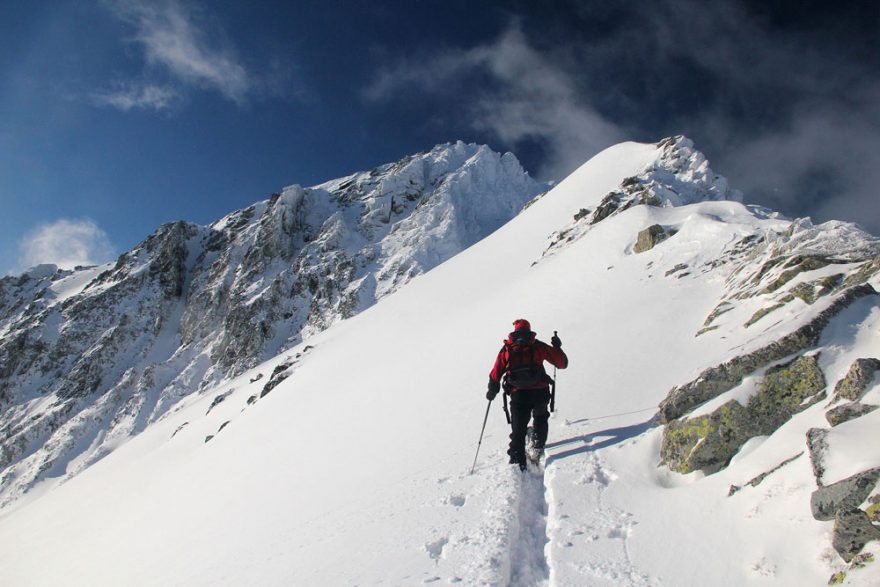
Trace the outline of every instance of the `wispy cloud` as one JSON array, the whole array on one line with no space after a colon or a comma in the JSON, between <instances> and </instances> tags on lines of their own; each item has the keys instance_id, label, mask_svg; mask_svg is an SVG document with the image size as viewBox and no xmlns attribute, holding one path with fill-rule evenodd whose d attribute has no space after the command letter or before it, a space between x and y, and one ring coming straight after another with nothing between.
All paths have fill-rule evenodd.
<instances>
[{"instance_id":1,"label":"wispy cloud","mask_svg":"<svg viewBox=\"0 0 880 587\"><path fill-rule=\"evenodd\" d=\"M114 90L96 92L92 94L92 99L95 104L102 106L110 106L126 112L133 109L162 111L170 109L180 101L181 97L179 92L172 87L130 82L118 85Z\"/></svg>"},{"instance_id":2,"label":"wispy cloud","mask_svg":"<svg viewBox=\"0 0 880 587\"><path fill-rule=\"evenodd\" d=\"M671 134L687 134L711 157L714 169L726 176L754 202L775 207L786 214L853 220L880 234L880 204L877 195L880 173L880 70L843 36L822 28L783 28L737 1L660 0L620 5L577 4L586 33L569 26L556 36L530 37L529 21L513 22L496 40L484 45L426 53L381 69L363 95L378 104L413 98L413 93L453 100L472 128L492 133L507 149L536 143L544 148L538 175L560 178L605 146L624 139L655 140Z\"/></svg>"},{"instance_id":3,"label":"wispy cloud","mask_svg":"<svg viewBox=\"0 0 880 587\"><path fill-rule=\"evenodd\" d=\"M645 5L643 17L653 39L649 46L669 60L686 60L718 80L711 99L698 111L676 115L677 124L718 154L713 164L756 202L795 215L812 215L816 220L842 219L855 221L880 234L880 200L876 197L880 178L880 98L880 72L849 49L844 38L834 37L832 42L814 31L779 31L747 12L743 5L730 2L706 4L690 0L669 0ZM689 34L675 34L685 28Z\"/></svg>"},{"instance_id":4,"label":"wispy cloud","mask_svg":"<svg viewBox=\"0 0 880 587\"><path fill-rule=\"evenodd\" d=\"M19 269L23 270L38 264L54 264L64 268L72 268L78 265L87 265L105 262L113 257L114 249L107 234L91 219L61 219L54 222L38 226L23 237L19 243Z\"/></svg>"},{"instance_id":5,"label":"wispy cloud","mask_svg":"<svg viewBox=\"0 0 880 587\"><path fill-rule=\"evenodd\" d=\"M207 29L211 20L191 6L186 6L175 0L152 2L144 0L108 0L104 3L118 18L132 27L134 31L131 40L142 49L147 64L165 71L175 83L185 86L217 91L226 98L240 105L245 103L258 84L242 63L231 43L227 42L218 26ZM137 107L168 103L174 90L139 82L140 93L103 92L111 96L119 96L118 100L105 100L105 104L118 107L130 103Z\"/></svg>"},{"instance_id":6,"label":"wispy cloud","mask_svg":"<svg viewBox=\"0 0 880 587\"><path fill-rule=\"evenodd\" d=\"M541 142L548 156L538 174L552 178L564 176L600 150L623 139L624 134L618 126L604 117L588 102L581 99L573 77L550 58L533 48L517 24L513 24L494 42L465 50L448 50L424 60L401 62L381 70L364 92L366 98L376 102L392 100L411 86L429 92L440 91L452 81L476 75L488 76L488 83L473 87L474 96L467 113L471 124L475 129L491 133L511 148L525 141Z\"/></svg>"}]
</instances>

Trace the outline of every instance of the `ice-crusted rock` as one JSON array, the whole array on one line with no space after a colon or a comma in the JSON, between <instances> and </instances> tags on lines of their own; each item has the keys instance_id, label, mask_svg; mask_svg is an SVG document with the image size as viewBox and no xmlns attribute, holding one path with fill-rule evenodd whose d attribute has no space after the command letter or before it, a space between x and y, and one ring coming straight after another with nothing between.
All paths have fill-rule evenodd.
<instances>
[{"instance_id":1,"label":"ice-crusted rock","mask_svg":"<svg viewBox=\"0 0 880 587\"><path fill-rule=\"evenodd\" d=\"M807 447L809 451L811 465L815 481L819 487L824 485L823 479L825 471L825 460L828 449L828 445L827 438L829 430L824 428L812 428L807 431L806 437Z\"/></svg>"},{"instance_id":2,"label":"ice-crusted rock","mask_svg":"<svg viewBox=\"0 0 880 587\"><path fill-rule=\"evenodd\" d=\"M10 502L48 473L62 478L90 465L130 435L137 434L185 396L242 371L359 312L500 227L546 188L527 175L512 153L499 154L484 146L459 142L444 145L381 167L310 187L295 185L205 227L179 221L165 225L111 265L65 271L53 266L38 266L21 276L0 278L0 504Z\"/></svg>"}]
</instances>

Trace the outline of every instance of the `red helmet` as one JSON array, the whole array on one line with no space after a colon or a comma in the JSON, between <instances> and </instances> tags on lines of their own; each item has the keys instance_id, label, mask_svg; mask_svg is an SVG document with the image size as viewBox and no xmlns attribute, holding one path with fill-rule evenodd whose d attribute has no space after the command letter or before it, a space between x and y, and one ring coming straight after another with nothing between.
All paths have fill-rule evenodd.
<instances>
[{"instance_id":1,"label":"red helmet","mask_svg":"<svg viewBox=\"0 0 880 587\"><path fill-rule=\"evenodd\" d=\"M522 330L531 331L531 327L529 321L522 319L518 319L513 322L514 330Z\"/></svg>"}]
</instances>

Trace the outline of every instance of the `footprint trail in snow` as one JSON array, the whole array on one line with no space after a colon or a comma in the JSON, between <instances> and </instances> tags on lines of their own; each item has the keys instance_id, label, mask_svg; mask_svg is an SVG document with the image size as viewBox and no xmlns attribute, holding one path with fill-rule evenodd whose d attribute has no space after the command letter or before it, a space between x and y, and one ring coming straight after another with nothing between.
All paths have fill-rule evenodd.
<instances>
[{"instance_id":1,"label":"footprint trail in snow","mask_svg":"<svg viewBox=\"0 0 880 587\"><path fill-rule=\"evenodd\" d=\"M599 587L658 587L663 584L657 579L641 573L631 559L628 542L637 522L631 514L608 503L605 494L609 486L617 479L617 475L605 464L598 452L588 452L578 459L568 459L563 466L553 463L548 466L547 479L549 511L548 518L550 584L556 587L587 585Z\"/></svg>"}]
</instances>

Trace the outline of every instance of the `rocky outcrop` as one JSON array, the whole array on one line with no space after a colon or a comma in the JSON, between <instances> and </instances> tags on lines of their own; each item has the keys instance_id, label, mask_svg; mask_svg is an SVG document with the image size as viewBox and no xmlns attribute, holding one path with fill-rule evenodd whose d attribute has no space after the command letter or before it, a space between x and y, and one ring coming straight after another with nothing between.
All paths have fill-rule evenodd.
<instances>
[{"instance_id":1,"label":"rocky outcrop","mask_svg":"<svg viewBox=\"0 0 880 587\"><path fill-rule=\"evenodd\" d=\"M857 402L850 402L836 407L826 412L826 419L832 427L862 416L872 412L880 406L864 404Z\"/></svg>"},{"instance_id":2,"label":"rocky outcrop","mask_svg":"<svg viewBox=\"0 0 880 587\"><path fill-rule=\"evenodd\" d=\"M673 470L684 473L700 470L709 473L714 472L725 466L747 440L753 437L770 434L821 395L825 387L825 379L818 365L816 356L802 356L786 364L770 368L758 385L758 392L750 398L745 407L736 400L729 401L710 414L669 422L664 430L661 446L661 460Z\"/></svg>"},{"instance_id":3,"label":"rocky outcrop","mask_svg":"<svg viewBox=\"0 0 880 587\"><path fill-rule=\"evenodd\" d=\"M833 520L838 511L847 511L859 507L868 497L880 481L880 468L873 468L827 486L821 486L811 494L811 508L813 517L817 520L824 521Z\"/></svg>"},{"instance_id":4,"label":"rocky outcrop","mask_svg":"<svg viewBox=\"0 0 880 587\"><path fill-rule=\"evenodd\" d=\"M880 467L867 470L827 486L822 484L823 471L820 467L815 477L819 486L811 495L811 511L814 518L820 521L835 520L832 536L832 546L845 561L850 562L869 541L880 540L880 526L874 524L880 523L880 508L875 502L880 502L880 495L874 495L869 501L869 496L877 490L880 479ZM859 509L867 500L869 505L866 510ZM827 451L827 443L821 452ZM816 460L821 463L821 458Z\"/></svg>"},{"instance_id":5,"label":"rocky outcrop","mask_svg":"<svg viewBox=\"0 0 880 587\"><path fill-rule=\"evenodd\" d=\"M877 371L880 370L880 360L873 358L860 358L855 361L845 377L835 386L834 395L835 400L846 399L855 402L859 401L864 395L873 381Z\"/></svg>"},{"instance_id":6,"label":"rocky outcrop","mask_svg":"<svg viewBox=\"0 0 880 587\"><path fill-rule=\"evenodd\" d=\"M513 155L496 153L483 145L447 144L400 161L309 188L293 185L205 227L180 221L164 225L111 265L63 271L54 266L37 267L18 277L0 280L0 506L16 498L50 471L67 475L86 467L166 413L177 401L284 351L332 325L359 312L500 227L546 188L527 175Z\"/></svg>"},{"instance_id":7,"label":"rocky outcrop","mask_svg":"<svg viewBox=\"0 0 880 587\"><path fill-rule=\"evenodd\" d=\"M744 377L768 365L813 347L818 343L821 334L832 318L856 301L866 296L874 296L878 294L870 284L864 284L846 290L827 308L811 321L771 344L748 354L734 358L720 365L703 371L698 378L687 384L672 389L659 406L659 417L662 423L670 422L686 414L698 406L732 389L741 383Z\"/></svg>"},{"instance_id":8,"label":"rocky outcrop","mask_svg":"<svg viewBox=\"0 0 880 587\"><path fill-rule=\"evenodd\" d=\"M633 247L633 251L638 254L649 250L661 242L675 234L675 230L667 229L658 224L654 224L643 230L638 233L636 242Z\"/></svg>"},{"instance_id":9,"label":"rocky outcrop","mask_svg":"<svg viewBox=\"0 0 880 587\"><path fill-rule=\"evenodd\" d=\"M582 209L574 214L574 222L551 236L551 242L543 256L551 254L561 246L579 239L595 225L636 206L642 205L658 207L680 206L705 201L719 201L724 200L741 201L743 194L730 188L726 179L712 171L704 155L694 148L693 141L683 136L665 138L657 144L659 155L656 161L637 175L624 179L618 188L606 194L592 212ZM667 229L666 236L670 236L672 231Z\"/></svg>"},{"instance_id":10,"label":"rocky outcrop","mask_svg":"<svg viewBox=\"0 0 880 587\"><path fill-rule=\"evenodd\" d=\"M871 522L865 512L859 509L851 509L836 512L832 538L832 546L845 561L850 562L864 547L869 541L880 540L880 529Z\"/></svg>"}]
</instances>

